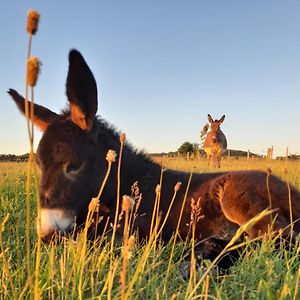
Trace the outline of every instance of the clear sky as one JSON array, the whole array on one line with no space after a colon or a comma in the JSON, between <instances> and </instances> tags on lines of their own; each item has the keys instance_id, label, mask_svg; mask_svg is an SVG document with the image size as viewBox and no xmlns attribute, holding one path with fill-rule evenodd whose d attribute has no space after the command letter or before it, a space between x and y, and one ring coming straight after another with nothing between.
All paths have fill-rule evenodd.
<instances>
[{"instance_id":1,"label":"clear sky","mask_svg":"<svg viewBox=\"0 0 300 300\"><path fill-rule=\"evenodd\" d=\"M26 27L26 17L28 9L37 9L41 15L39 30L33 41L32 55L38 56L43 64L35 94L37 102L57 112L66 106L65 83L68 51L74 47L81 52L90 66L98 83L99 99L98 114L127 134L128 139L138 148L151 152L174 151L185 141L199 142L199 134L209 113L215 118L227 115L222 128L227 137L229 148L249 150L259 153L273 144L276 155L284 155L287 145L292 153L300 154L300 1L282 0L233 1L229 0L185 1L72 1L0 1L0 34L1 38L0 57L0 153L27 153L29 148L25 122L6 92L11 87L24 94L27 40Z\"/></svg>"}]
</instances>

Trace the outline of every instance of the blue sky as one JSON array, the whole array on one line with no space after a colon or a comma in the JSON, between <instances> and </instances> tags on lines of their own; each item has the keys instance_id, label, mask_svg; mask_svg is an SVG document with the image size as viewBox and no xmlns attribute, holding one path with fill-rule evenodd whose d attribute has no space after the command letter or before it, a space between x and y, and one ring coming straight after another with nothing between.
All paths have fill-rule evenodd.
<instances>
[{"instance_id":1,"label":"blue sky","mask_svg":"<svg viewBox=\"0 0 300 300\"><path fill-rule=\"evenodd\" d=\"M39 30L33 41L32 55L38 56L43 64L35 94L36 102L58 112L66 106L65 85L68 52L72 47L81 51L92 70L98 83L99 97L98 114L127 134L128 139L138 148L151 152L174 151L185 141L199 142L199 133L206 121L208 112L215 118L227 115L222 128L227 137L229 148L248 150L262 154L265 149L273 144L276 155L284 155L287 145L292 153L300 153L300 1L213 1L135 1L0 1L0 34L1 38L0 57L0 153L25 153L29 150L25 122L6 93L9 87L24 93L27 40L26 27L26 17L28 9L37 9L41 15ZM36 134L37 142L40 134Z\"/></svg>"}]
</instances>

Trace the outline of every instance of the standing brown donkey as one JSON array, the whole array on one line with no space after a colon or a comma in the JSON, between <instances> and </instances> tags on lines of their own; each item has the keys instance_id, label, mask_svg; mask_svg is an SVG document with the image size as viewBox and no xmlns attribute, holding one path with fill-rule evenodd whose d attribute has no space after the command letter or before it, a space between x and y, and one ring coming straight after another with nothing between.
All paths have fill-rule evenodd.
<instances>
[{"instance_id":1,"label":"standing brown donkey","mask_svg":"<svg viewBox=\"0 0 300 300\"><path fill-rule=\"evenodd\" d=\"M210 130L207 134L203 147L205 152L206 152L209 165L213 165L215 167L220 167L220 162L222 154L227 150L227 141L225 136L223 132L221 131L220 126L223 122L225 118L225 114L218 120L213 120L210 114L208 114L208 120L210 124Z\"/></svg>"},{"instance_id":2,"label":"standing brown donkey","mask_svg":"<svg viewBox=\"0 0 300 300\"><path fill-rule=\"evenodd\" d=\"M69 67L66 85L66 91L69 107L62 114L58 114L42 106L34 104L34 117L32 121L44 132L39 144L36 155L36 159L41 171L40 184L40 207L41 233L44 241L49 241L56 233L63 234L72 231L75 225L79 226L85 223L90 200L97 195L106 173L107 167L106 154L109 149L119 151L120 145L118 133L102 119L95 116L98 106L96 81L90 69L81 54L73 49L69 55ZM270 198L272 202L272 208L277 210L273 214L273 227L275 231L286 228L290 223L289 194L292 206L292 216L295 221L300 219L300 193L292 186L289 191L286 183L274 176L261 172L252 171L202 174L193 174L186 201L183 202L189 179L189 173L168 170L163 173L161 189L160 193L161 197L160 208L162 219L167 218L162 231L162 238L167 242L174 233L179 222L179 234L184 239L189 236L189 228L185 225L191 221L191 202L199 200L199 207L202 217L198 220L195 237L198 241L212 237L220 241L219 245L231 239L236 229L268 207ZM156 196L155 191L156 186L160 181L161 167L126 143L123 150L121 173L120 195L130 195L132 184L138 180L140 193L143 195L135 225L141 238L148 236ZM100 199L101 204L106 207L103 217L113 219L115 215L117 194L117 163L112 166L110 174ZM247 229L247 234L253 238L267 231L270 224L270 217L266 217L253 227ZM24 98L14 90L10 89L9 93L22 113L24 113ZM182 183L173 203L174 187L178 181ZM299 222L294 225L295 234L300 231ZM180 210L184 204L182 217L179 221Z\"/></svg>"}]
</instances>

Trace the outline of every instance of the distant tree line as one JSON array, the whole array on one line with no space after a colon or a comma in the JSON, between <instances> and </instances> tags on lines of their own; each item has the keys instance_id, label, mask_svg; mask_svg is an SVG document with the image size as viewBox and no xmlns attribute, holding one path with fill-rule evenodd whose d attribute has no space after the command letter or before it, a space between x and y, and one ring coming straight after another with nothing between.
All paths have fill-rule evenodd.
<instances>
[{"instance_id":1,"label":"distant tree line","mask_svg":"<svg viewBox=\"0 0 300 300\"><path fill-rule=\"evenodd\" d=\"M199 144L195 143L185 142L178 148L177 155L184 156L199 157L206 157L206 154ZM223 156L242 157L248 157L246 156L255 157L262 157L259 155L251 152L239 150L228 149L223 155Z\"/></svg>"},{"instance_id":2,"label":"distant tree line","mask_svg":"<svg viewBox=\"0 0 300 300\"><path fill-rule=\"evenodd\" d=\"M206 158L206 154L205 152L198 143L184 142L178 149L177 151L171 151L167 153L164 152L160 153L151 153L150 156L161 156L176 157L178 156L192 158L196 158L201 157ZM248 157L264 158L264 156L263 155L259 155L251 152L240 150L229 149L222 155L225 156L229 156L237 158L242 157Z\"/></svg>"},{"instance_id":3,"label":"distant tree line","mask_svg":"<svg viewBox=\"0 0 300 300\"><path fill-rule=\"evenodd\" d=\"M22 155L8 154L0 154L0 162L24 162L28 161L29 157L29 153L27 153Z\"/></svg>"},{"instance_id":4,"label":"distant tree line","mask_svg":"<svg viewBox=\"0 0 300 300\"><path fill-rule=\"evenodd\" d=\"M287 156L279 156L275 159L280 160L300 160L300 155L292 154L291 154Z\"/></svg>"}]
</instances>

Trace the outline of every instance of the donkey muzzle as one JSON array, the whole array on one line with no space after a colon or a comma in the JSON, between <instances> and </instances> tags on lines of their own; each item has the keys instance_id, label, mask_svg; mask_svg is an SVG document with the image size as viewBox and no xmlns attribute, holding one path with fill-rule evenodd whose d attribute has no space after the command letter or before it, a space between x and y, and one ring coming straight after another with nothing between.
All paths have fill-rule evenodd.
<instances>
[{"instance_id":1,"label":"donkey muzzle","mask_svg":"<svg viewBox=\"0 0 300 300\"><path fill-rule=\"evenodd\" d=\"M41 208L40 213L37 220L37 231L41 233L42 241L46 242L50 242L52 238L56 235L62 236L69 232L73 230L75 225L75 216L63 209L55 208L54 209L50 208Z\"/></svg>"}]
</instances>

